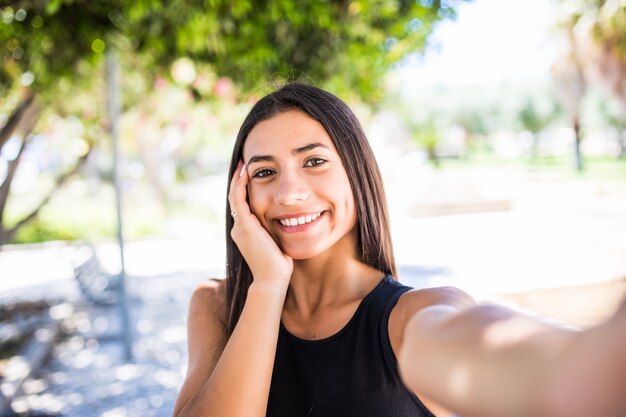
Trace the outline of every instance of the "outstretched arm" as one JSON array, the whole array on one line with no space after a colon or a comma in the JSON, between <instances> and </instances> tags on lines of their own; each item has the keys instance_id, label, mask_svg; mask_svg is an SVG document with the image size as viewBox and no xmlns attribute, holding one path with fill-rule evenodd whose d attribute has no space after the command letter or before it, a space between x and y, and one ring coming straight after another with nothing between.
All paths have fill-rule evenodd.
<instances>
[{"instance_id":1,"label":"outstretched arm","mask_svg":"<svg viewBox=\"0 0 626 417\"><path fill-rule=\"evenodd\" d=\"M626 310L624 306L611 321L587 332L574 331L538 320L498 306L478 305L461 308L442 303L419 310L407 323L399 358L400 370L407 386L464 417L537 416L554 417L588 415L612 417L625 414L626 404L623 394L626 390L626 327ZM590 384L590 377L599 388L590 391L584 391ZM572 394L579 391L581 396L572 399ZM597 407L603 407L601 413Z\"/></svg>"}]
</instances>

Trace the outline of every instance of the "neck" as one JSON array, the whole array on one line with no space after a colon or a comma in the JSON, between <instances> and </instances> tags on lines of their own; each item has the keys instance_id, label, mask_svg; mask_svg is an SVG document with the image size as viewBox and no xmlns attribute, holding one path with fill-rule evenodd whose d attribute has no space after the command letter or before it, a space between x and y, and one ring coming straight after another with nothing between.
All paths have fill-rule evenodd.
<instances>
[{"instance_id":1,"label":"neck","mask_svg":"<svg viewBox=\"0 0 626 417\"><path fill-rule=\"evenodd\" d=\"M294 311L298 311L302 316L310 316L318 310L340 305L362 299L382 278L385 274L364 263L357 257L353 239L342 239L330 249L314 258L294 261L294 268L284 308Z\"/></svg>"}]
</instances>

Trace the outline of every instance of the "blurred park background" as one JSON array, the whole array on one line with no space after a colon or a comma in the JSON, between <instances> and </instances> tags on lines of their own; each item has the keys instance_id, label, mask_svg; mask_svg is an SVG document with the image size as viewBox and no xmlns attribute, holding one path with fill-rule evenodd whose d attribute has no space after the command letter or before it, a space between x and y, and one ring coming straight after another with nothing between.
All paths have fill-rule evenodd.
<instances>
[{"instance_id":1,"label":"blurred park background","mask_svg":"<svg viewBox=\"0 0 626 417\"><path fill-rule=\"evenodd\" d=\"M226 172L237 129L254 102L284 82L298 80L329 89L351 105L364 126L384 175L401 280L415 286L455 285L482 299L586 328L613 311L626 287L626 1L622 0L398 0L254 1L0 0L0 332L0 416L168 416L186 369L185 314L190 291L205 278L223 276ZM74 278L85 264L85 249L100 278L106 278L105 286ZM108 289L118 290L121 270L128 296L108 301L101 296ZM120 258L119 237L124 237L124 262Z\"/></svg>"}]
</instances>

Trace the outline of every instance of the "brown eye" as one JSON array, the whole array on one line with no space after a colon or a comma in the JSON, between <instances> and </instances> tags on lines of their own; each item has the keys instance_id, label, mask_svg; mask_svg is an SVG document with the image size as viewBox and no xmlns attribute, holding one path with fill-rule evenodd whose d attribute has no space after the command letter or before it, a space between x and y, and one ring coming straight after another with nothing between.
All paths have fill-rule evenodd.
<instances>
[{"instance_id":1,"label":"brown eye","mask_svg":"<svg viewBox=\"0 0 626 417\"><path fill-rule=\"evenodd\" d=\"M323 164L327 162L325 159L317 157L315 157L307 160L304 165L306 167L315 167Z\"/></svg>"},{"instance_id":2,"label":"brown eye","mask_svg":"<svg viewBox=\"0 0 626 417\"><path fill-rule=\"evenodd\" d=\"M253 177L254 178L264 178L274 174L274 171L270 169L264 168L266 169L261 169L257 171L254 172Z\"/></svg>"}]
</instances>

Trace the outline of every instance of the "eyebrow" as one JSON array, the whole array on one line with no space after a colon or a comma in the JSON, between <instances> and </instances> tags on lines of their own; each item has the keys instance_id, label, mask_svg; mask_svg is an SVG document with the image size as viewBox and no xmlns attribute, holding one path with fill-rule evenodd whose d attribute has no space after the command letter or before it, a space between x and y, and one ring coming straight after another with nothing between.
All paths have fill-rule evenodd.
<instances>
[{"instance_id":1,"label":"eyebrow","mask_svg":"<svg viewBox=\"0 0 626 417\"><path fill-rule=\"evenodd\" d=\"M301 154L312 150L319 147L330 149L327 145L322 143L316 142L315 143L311 143L301 147L292 150L291 153L294 155ZM270 155L253 155L248 161L246 165L250 166L249 165L256 162L267 161L273 161L274 157Z\"/></svg>"}]
</instances>

